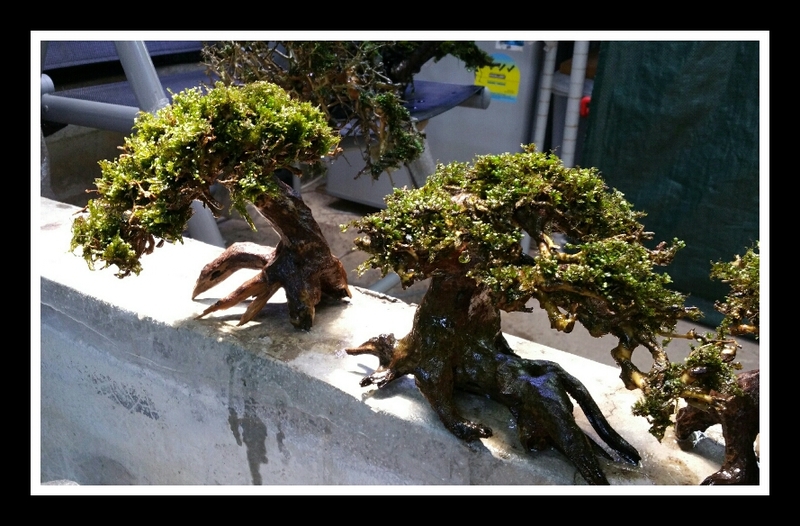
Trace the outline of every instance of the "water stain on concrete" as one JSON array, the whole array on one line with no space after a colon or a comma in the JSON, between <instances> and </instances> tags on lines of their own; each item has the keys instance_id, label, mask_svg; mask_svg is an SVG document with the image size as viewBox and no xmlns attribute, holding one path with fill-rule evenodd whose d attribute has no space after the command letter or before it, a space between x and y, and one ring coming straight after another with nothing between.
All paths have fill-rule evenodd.
<instances>
[{"instance_id":1,"label":"water stain on concrete","mask_svg":"<svg viewBox=\"0 0 800 526\"><path fill-rule=\"evenodd\" d=\"M138 483L136 477L129 472L122 464L108 457L102 456L94 456L82 462L78 467L80 484L85 485L130 485Z\"/></svg>"},{"instance_id":2,"label":"water stain on concrete","mask_svg":"<svg viewBox=\"0 0 800 526\"><path fill-rule=\"evenodd\" d=\"M230 368L228 393L228 423L237 445L245 447L247 459L253 485L262 485L263 481L260 471L260 466L269 462L266 449L267 425L258 415L258 404L252 396L244 396L244 414L240 416L235 408L235 390L237 374L241 364L234 355L230 354L225 358ZM247 390L258 389L255 385L248 387L244 378L241 378L242 386Z\"/></svg>"},{"instance_id":3,"label":"water stain on concrete","mask_svg":"<svg viewBox=\"0 0 800 526\"><path fill-rule=\"evenodd\" d=\"M234 407L229 407L229 415L228 422L238 445L246 446L246 452L253 485L261 485L263 481L260 472L260 465L268 463L266 448L267 426L256 414L257 403L249 397L245 402L244 414L240 418Z\"/></svg>"},{"instance_id":4,"label":"water stain on concrete","mask_svg":"<svg viewBox=\"0 0 800 526\"><path fill-rule=\"evenodd\" d=\"M144 395L140 395L136 390L130 387L112 380L108 376L97 374L91 374L90 379L97 389L97 393L106 396L113 401L132 412L137 412L145 416L154 420L159 420L159 414L150 398Z\"/></svg>"},{"instance_id":5,"label":"water stain on concrete","mask_svg":"<svg viewBox=\"0 0 800 526\"><path fill-rule=\"evenodd\" d=\"M172 353L170 346L166 345L157 338L154 338L152 346L154 351L158 353L165 358L170 358Z\"/></svg>"},{"instance_id":6,"label":"water stain on concrete","mask_svg":"<svg viewBox=\"0 0 800 526\"><path fill-rule=\"evenodd\" d=\"M277 410L277 416L276 420L278 430L276 436L277 445L282 457L283 464L288 464L291 458L291 454L285 443L286 436L283 430L282 422L288 418L286 408L283 402L278 401L276 404Z\"/></svg>"}]
</instances>

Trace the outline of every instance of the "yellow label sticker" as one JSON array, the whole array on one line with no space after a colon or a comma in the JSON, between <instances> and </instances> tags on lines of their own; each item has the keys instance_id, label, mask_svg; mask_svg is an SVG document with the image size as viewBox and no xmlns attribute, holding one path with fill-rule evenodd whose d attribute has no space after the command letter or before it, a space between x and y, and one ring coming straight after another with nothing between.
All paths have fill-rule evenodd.
<instances>
[{"instance_id":1,"label":"yellow label sticker","mask_svg":"<svg viewBox=\"0 0 800 526\"><path fill-rule=\"evenodd\" d=\"M495 65L491 67L484 67L477 70L475 76L475 84L486 87L491 93L493 99L512 101L516 100L519 91L520 77L520 71L516 64L508 55L502 54L491 54Z\"/></svg>"}]
</instances>

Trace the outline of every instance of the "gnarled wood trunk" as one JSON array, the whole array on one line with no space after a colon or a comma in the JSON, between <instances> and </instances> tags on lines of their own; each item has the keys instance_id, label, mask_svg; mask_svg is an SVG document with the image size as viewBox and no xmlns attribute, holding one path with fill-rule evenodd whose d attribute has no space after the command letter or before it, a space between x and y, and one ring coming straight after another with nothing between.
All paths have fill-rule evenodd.
<instances>
[{"instance_id":1,"label":"gnarled wood trunk","mask_svg":"<svg viewBox=\"0 0 800 526\"><path fill-rule=\"evenodd\" d=\"M635 449L613 430L584 386L557 364L552 361L523 359L512 351L500 330L500 312L487 289L464 275L439 273L432 278L431 285L415 315L413 329L403 338L397 341L393 335L381 335L347 351L350 355L371 354L379 357L380 368L360 382L362 386L376 384L379 388L408 373L413 375L419 388L448 430L460 438L468 441L491 436L491 428L461 417L453 397L456 389L490 397L508 407L517 421L521 441L530 451L553 445L569 458L590 484L608 484L607 480L595 457L599 453L611 458L581 430L574 420L571 396L576 400L599 435L626 460L635 464L641 459Z\"/></svg>"}]
</instances>

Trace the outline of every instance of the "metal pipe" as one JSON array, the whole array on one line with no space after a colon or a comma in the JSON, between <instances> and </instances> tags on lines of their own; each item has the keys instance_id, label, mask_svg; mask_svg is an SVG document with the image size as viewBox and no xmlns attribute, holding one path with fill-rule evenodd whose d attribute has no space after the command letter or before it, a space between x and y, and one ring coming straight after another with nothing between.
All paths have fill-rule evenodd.
<instances>
[{"instance_id":1,"label":"metal pipe","mask_svg":"<svg viewBox=\"0 0 800 526\"><path fill-rule=\"evenodd\" d=\"M401 283L400 277L395 273L390 273L369 287L368 289L372 291L381 293L385 293L397 285Z\"/></svg>"},{"instance_id":2,"label":"metal pipe","mask_svg":"<svg viewBox=\"0 0 800 526\"><path fill-rule=\"evenodd\" d=\"M459 107L463 107L481 109L487 109L491 102L491 91L483 87L482 89L458 105Z\"/></svg>"},{"instance_id":3,"label":"metal pipe","mask_svg":"<svg viewBox=\"0 0 800 526\"><path fill-rule=\"evenodd\" d=\"M164 90L144 41L115 41L114 43L127 79L135 95L140 108L144 111L154 113L159 109L169 104L169 99Z\"/></svg>"},{"instance_id":4,"label":"metal pipe","mask_svg":"<svg viewBox=\"0 0 800 526\"><path fill-rule=\"evenodd\" d=\"M589 41L575 41L574 47L565 121L561 159L565 167L574 167L575 155L577 147L578 130L580 118L580 103L583 93L588 57Z\"/></svg>"},{"instance_id":5,"label":"metal pipe","mask_svg":"<svg viewBox=\"0 0 800 526\"><path fill-rule=\"evenodd\" d=\"M558 41L546 41L544 44L545 58L541 73L541 79L535 124L533 138L533 142L538 151L542 151L545 140L548 119L552 92L553 78L555 67L558 45ZM531 237L526 231L521 242L522 251L526 254L530 253L531 241Z\"/></svg>"},{"instance_id":6,"label":"metal pipe","mask_svg":"<svg viewBox=\"0 0 800 526\"><path fill-rule=\"evenodd\" d=\"M41 94L51 94L55 92L54 84L52 80L49 76L45 74L41 74Z\"/></svg>"},{"instance_id":7,"label":"metal pipe","mask_svg":"<svg viewBox=\"0 0 800 526\"><path fill-rule=\"evenodd\" d=\"M558 44L556 41L547 41L544 46L545 56L540 87L533 141L539 151L541 151L544 144L550 105L555 67Z\"/></svg>"},{"instance_id":8,"label":"metal pipe","mask_svg":"<svg viewBox=\"0 0 800 526\"><path fill-rule=\"evenodd\" d=\"M116 131L130 135L136 115L140 112L138 108L134 107L71 98L44 93L41 97L42 101L42 119L53 122L76 125L98 129Z\"/></svg>"},{"instance_id":9,"label":"metal pipe","mask_svg":"<svg viewBox=\"0 0 800 526\"><path fill-rule=\"evenodd\" d=\"M191 203L193 213L187 226L190 236L194 239L201 241L205 243L224 248L226 245L217 225L216 220L210 210L203 205L200 201L196 200Z\"/></svg>"},{"instance_id":10,"label":"metal pipe","mask_svg":"<svg viewBox=\"0 0 800 526\"><path fill-rule=\"evenodd\" d=\"M427 138L423 137L423 150L419 158L409 162L405 166L408 170L412 182L416 188L422 187L426 182L428 177L436 171L436 164L432 156Z\"/></svg>"}]
</instances>

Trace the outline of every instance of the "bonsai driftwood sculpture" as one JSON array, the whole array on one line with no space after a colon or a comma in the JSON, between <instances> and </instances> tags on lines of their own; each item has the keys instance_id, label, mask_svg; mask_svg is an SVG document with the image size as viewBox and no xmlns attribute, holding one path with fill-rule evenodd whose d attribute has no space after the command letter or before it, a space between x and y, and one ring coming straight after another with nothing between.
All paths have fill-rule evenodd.
<instances>
[{"instance_id":1,"label":"bonsai driftwood sculpture","mask_svg":"<svg viewBox=\"0 0 800 526\"><path fill-rule=\"evenodd\" d=\"M577 320L595 337L613 333L620 343L611 352L622 370L621 377L629 389L639 388L651 396L646 415L653 424L652 432L660 438L680 395L709 400L712 396L704 386L714 381L720 392L729 392L733 377L719 357L705 355L699 360L715 372L689 388L661 396L670 364L657 336L672 335L677 319L698 317L699 313L683 306L685 297L668 289L669 276L653 271L656 265L667 265L683 243L661 243L650 250L643 244L652 238L639 221L642 216L617 192L608 190L595 169L566 169L554 155L536 153L532 145L521 153L478 157L472 165L456 163L440 167L421 190L397 191L387 199L387 209L352 223L364 236L355 240L358 247L372 255L362 266L397 272L405 286L432 277L430 288L418 309L411 333L398 341L383 335L347 352L353 354L370 353L379 356L380 368L361 383L383 386L398 376L410 373L448 429L466 441L491 435L491 429L460 417L452 399L454 388L487 395L508 406L518 421L523 444L533 449L549 442L560 448L576 465L589 483L607 483L590 447L573 420L568 395L574 396L604 440L627 461L636 462L639 454L609 427L580 383L554 363L523 360L512 352L499 330L499 309L525 312L528 299L535 298L549 316L552 328L569 333ZM641 372L630 360L634 349L643 345L655 360L650 373ZM524 229L539 248L536 258L522 252L520 243ZM569 242L559 244L554 233L561 233Z\"/></svg>"},{"instance_id":2,"label":"bonsai driftwood sculpture","mask_svg":"<svg viewBox=\"0 0 800 526\"><path fill-rule=\"evenodd\" d=\"M74 220L72 248L82 247L83 256L93 269L96 262L117 266L119 278L141 271L140 257L166 241L182 241L182 232L192 213L190 204L197 199L213 209L219 208L209 189L216 182L230 190L233 206L249 221L245 205L249 201L274 227L282 238L274 250L250 244L235 244L203 269L193 292L193 297L211 288L241 268L263 269L257 276L204 311L201 316L231 306L250 297L255 298L241 318L240 325L252 319L279 288L285 288L292 323L303 330L312 327L315 309L323 293L339 298L350 296L344 269L331 251L310 211L300 197L274 175L279 168L299 172L299 163L317 163L334 149L339 139L327 123L324 114L308 103L295 102L283 89L263 81L237 87L218 85L204 93L199 88L174 95L172 104L153 114L141 113L137 118L134 134L126 139L122 155L114 161L101 161L102 177L96 181L99 197L89 202L83 215Z\"/></svg>"},{"instance_id":3,"label":"bonsai driftwood sculpture","mask_svg":"<svg viewBox=\"0 0 800 526\"><path fill-rule=\"evenodd\" d=\"M371 354L379 357L380 369L360 382L362 386L375 385L380 388L397 378L410 374L414 375L417 385L448 430L460 438L468 441L492 436L492 429L461 416L454 402L454 389L488 396L509 408L517 422L521 444L531 451L554 446L570 459L589 484L608 484L607 480L595 457L597 453L612 458L583 432L574 420L571 396L576 400L598 435L626 461L637 464L640 459L638 452L611 427L582 383L552 361L523 359L514 353L501 333L500 316L488 288L477 284L473 279L444 272L433 275L430 287L416 313L412 332L398 341L391 335L382 335L346 352L352 355Z\"/></svg>"},{"instance_id":4,"label":"bonsai driftwood sculpture","mask_svg":"<svg viewBox=\"0 0 800 526\"><path fill-rule=\"evenodd\" d=\"M172 105L154 115L140 114L134 136L126 140L123 155L114 162L102 162L102 176L97 182L99 198L87 204L88 217L77 218L73 230L72 250L80 246L91 268L98 261L117 266L120 278L141 271L140 257L156 248L156 238L178 242L191 213L190 204L195 198L218 210L209 186L218 182L230 191L233 205L247 220L246 202L252 203L275 227L282 239L274 251L251 244L236 244L203 269L194 290L193 298L219 283L240 268L263 268L262 273L204 311L201 316L231 306L250 297L255 298L239 322L243 324L253 318L278 288L285 288L293 325L307 330L313 323L315 307L323 293L338 297L349 296L345 272L331 251L304 202L273 175L283 168L299 174L299 163L317 164L323 155L336 155L339 137L353 135L365 138L367 167L373 176L419 157L424 143L401 99L404 89L426 61L454 54L472 68L491 64L491 58L470 42L223 42L204 48L206 64L223 80L206 95L195 89L174 96Z\"/></svg>"},{"instance_id":5,"label":"bonsai driftwood sculpture","mask_svg":"<svg viewBox=\"0 0 800 526\"><path fill-rule=\"evenodd\" d=\"M425 63L451 55L463 61L467 70L492 65L492 58L471 41L278 41L223 41L206 46L203 51L205 64L225 83L243 83L264 80L280 85L295 99L310 102L325 112L329 124L345 137L357 137L361 143L365 166L362 172L368 172L377 179L382 172L393 170L418 158L424 149L423 137L404 105L403 97L406 88Z\"/></svg>"},{"instance_id":6,"label":"bonsai driftwood sculpture","mask_svg":"<svg viewBox=\"0 0 800 526\"><path fill-rule=\"evenodd\" d=\"M691 449L695 443L693 436L695 431L704 431L712 425L721 424L725 443L725 460L720 470L706 478L702 484L706 485L727 484L759 484L760 470L754 448L754 442L759 432L759 369L740 373L737 378L737 385L740 391L713 404L693 404L681 409L676 416L675 433L682 448ZM693 349L693 353L708 352L726 355L733 359L737 345L730 336L750 335L758 337L760 312L759 275L760 255L753 249L749 249L743 257L737 256L732 263L717 262L712 269L712 277L728 282L732 289L724 301L715 305L724 317L715 337L708 335L699 348ZM707 371L699 370L696 374L702 374Z\"/></svg>"}]
</instances>

